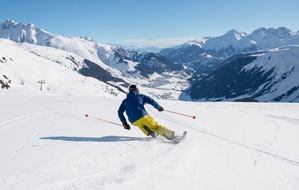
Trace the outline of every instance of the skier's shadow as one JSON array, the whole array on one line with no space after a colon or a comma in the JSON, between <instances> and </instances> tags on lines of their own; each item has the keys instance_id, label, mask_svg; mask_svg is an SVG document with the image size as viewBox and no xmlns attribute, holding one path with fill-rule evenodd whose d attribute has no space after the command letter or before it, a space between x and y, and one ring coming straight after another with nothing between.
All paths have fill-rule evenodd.
<instances>
[{"instance_id":1,"label":"skier's shadow","mask_svg":"<svg viewBox=\"0 0 299 190\"><path fill-rule=\"evenodd\" d=\"M144 137L146 138L141 137L137 137L119 136L112 136L94 137L81 137L63 136L51 136L49 137L42 137L39 139L50 140L54 140L67 141L84 142L108 142L133 141L149 141L153 138L149 137Z\"/></svg>"}]
</instances>

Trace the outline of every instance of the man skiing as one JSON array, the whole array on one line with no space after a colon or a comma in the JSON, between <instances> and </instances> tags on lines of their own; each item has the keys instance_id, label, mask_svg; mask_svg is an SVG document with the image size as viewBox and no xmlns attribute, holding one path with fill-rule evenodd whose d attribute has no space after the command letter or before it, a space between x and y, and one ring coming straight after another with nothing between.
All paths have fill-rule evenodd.
<instances>
[{"instance_id":1,"label":"man skiing","mask_svg":"<svg viewBox=\"0 0 299 190\"><path fill-rule=\"evenodd\" d=\"M123 125L124 129L130 130L130 126L127 122L126 117L125 119L124 114L125 110L129 121L135 126L139 127L139 128L145 135L154 137L155 138L157 134L164 137L169 140L176 140L174 131L170 130L163 126L158 124L147 112L144 107L144 104L148 103L154 107L159 111L164 111L163 107L161 106L154 100L148 96L141 94L139 94L139 90L136 85L130 85L129 89L129 93L127 94L127 98L123 100L118 110L118 115Z\"/></svg>"}]
</instances>

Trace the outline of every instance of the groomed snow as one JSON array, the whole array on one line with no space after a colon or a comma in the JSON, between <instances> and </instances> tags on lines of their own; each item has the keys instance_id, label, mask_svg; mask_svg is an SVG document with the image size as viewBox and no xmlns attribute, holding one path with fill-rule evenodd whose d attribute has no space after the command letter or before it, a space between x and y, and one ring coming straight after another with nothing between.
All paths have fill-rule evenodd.
<instances>
[{"instance_id":1,"label":"groomed snow","mask_svg":"<svg viewBox=\"0 0 299 190\"><path fill-rule=\"evenodd\" d=\"M295 190L299 188L299 122L299 103L201 103L157 100L166 109L198 116L194 119L165 112L159 112L150 106L146 106L150 114L161 124L173 129L179 134L186 130L188 133L186 138L182 143L175 145L162 138L153 139L145 136L135 127L128 131L119 126L90 118L83 117L85 114L118 123L117 110L122 99L114 99L83 96L66 96L49 94L45 91L39 92L32 92L20 90L0 90L0 97L0 190L22 190L26 189L35 190L112 190L153 189L160 190L203 189L216 190L220 189L265 190Z\"/></svg>"}]
</instances>

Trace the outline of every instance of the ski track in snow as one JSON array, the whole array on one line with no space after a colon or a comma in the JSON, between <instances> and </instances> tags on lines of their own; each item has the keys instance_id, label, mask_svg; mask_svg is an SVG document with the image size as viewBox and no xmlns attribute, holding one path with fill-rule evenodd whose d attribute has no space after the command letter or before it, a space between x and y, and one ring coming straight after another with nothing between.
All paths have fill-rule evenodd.
<instances>
[{"instance_id":1,"label":"ski track in snow","mask_svg":"<svg viewBox=\"0 0 299 190\"><path fill-rule=\"evenodd\" d=\"M203 130L195 128L178 121L174 121L172 117L164 117L162 118L172 122L173 122L181 126L184 126L185 128L193 130L207 135L224 141L230 143L240 146L247 149L253 150L257 152L259 152L258 158L260 158L262 154L263 154L276 158L293 165L298 166L299 166L299 159L297 160L287 158L280 155L275 154L268 151L274 142L279 133L280 125L276 122L270 119L266 118L267 117L272 117L280 119L285 120L299 124L298 119L276 116L267 116L262 118L273 123L273 126L277 129L274 135L273 134L273 138L269 144L269 145L262 149L256 148L252 146L240 143L240 142L225 138L212 133L207 132ZM254 165L256 165L258 159L254 161ZM154 109L151 109L151 112L154 113ZM160 117L161 117L156 114L154 115ZM245 113L243 114L247 114L249 113Z\"/></svg>"},{"instance_id":2,"label":"ski track in snow","mask_svg":"<svg viewBox=\"0 0 299 190\"><path fill-rule=\"evenodd\" d=\"M40 111L42 112L38 112L25 115L18 117L8 120L1 122L0 123L0 130L13 126L26 121L36 118L41 117L50 113L52 112L48 111Z\"/></svg>"},{"instance_id":3,"label":"ski track in snow","mask_svg":"<svg viewBox=\"0 0 299 190\"><path fill-rule=\"evenodd\" d=\"M239 133L235 131L236 137L222 131L213 130L213 125L204 122L210 122L211 118L206 119L201 117L205 112L211 113L215 110L221 110L223 105L213 104L198 104L198 118L194 120L166 113L157 112L153 107L147 107L149 113L162 124L166 124L170 129L174 129L177 134L188 131L187 137L180 143L175 145L161 137L154 139L145 136L137 129L133 127L128 131L106 123L85 118L84 114L93 112L97 115L106 117L110 120L117 121L116 111L120 101L77 99L61 103L53 101L40 107L42 111L38 111L5 120L0 122L0 134L9 134L20 129L20 140L6 139L0 146L7 147L5 142L12 142L11 149L5 149L5 159L1 160L11 166L11 171L2 164L3 169L0 173L0 190L19 189L54 190L64 190L157 189L267 189L295 189L299 186L298 182L294 182L299 176L295 174L299 167L299 155L287 151L283 152L275 147L285 128L285 121L291 124L287 127L293 129L298 125L298 118L283 115L271 114L260 114L266 106L262 105L255 108L250 106L241 108L234 105L224 105L228 112L235 113L241 117L246 115L250 118L256 118L266 126L267 138L263 142L238 138ZM269 175L279 176L278 169L273 170L274 174L266 172L265 176L255 171L263 167L267 168L268 163L270 168L281 161L286 168L292 168L294 178L286 178L282 175L280 180L276 180L271 184L264 184L264 181L268 182L273 180ZM100 108L108 106L114 109L106 114ZM234 168L234 161L240 168ZM209 110L201 110L201 106ZM261 111L255 114L255 109ZM44 125L34 126L40 123ZM252 152L258 152L254 156ZM226 127L230 125L223 123ZM246 158L244 154L251 157ZM8 175L1 172L6 171ZM229 160L234 158L238 160ZM247 162L251 160L251 164Z\"/></svg>"},{"instance_id":4,"label":"ski track in snow","mask_svg":"<svg viewBox=\"0 0 299 190\"><path fill-rule=\"evenodd\" d=\"M128 175L134 176L139 174L137 173L144 173L148 170L152 170L152 165L159 164L166 162L165 158L169 157L172 153L178 151L172 146L167 148L161 152L160 150L158 155L162 153L165 154L163 157L159 156L154 160L146 159L142 161L146 164L142 163L131 165L129 165L107 172L104 176L97 174L88 175L82 178L56 186L47 188L43 190L62 190L93 189L113 189L114 184L119 184L132 179L128 179ZM136 153L135 151L139 152L146 155L153 152L145 151L135 148L138 150L130 151L129 154Z\"/></svg>"}]
</instances>

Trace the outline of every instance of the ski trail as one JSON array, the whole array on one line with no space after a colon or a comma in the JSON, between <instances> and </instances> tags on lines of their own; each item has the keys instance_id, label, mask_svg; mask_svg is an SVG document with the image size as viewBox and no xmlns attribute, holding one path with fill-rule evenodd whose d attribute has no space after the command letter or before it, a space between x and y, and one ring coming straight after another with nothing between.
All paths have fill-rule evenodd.
<instances>
[{"instance_id":1,"label":"ski trail","mask_svg":"<svg viewBox=\"0 0 299 190\"><path fill-rule=\"evenodd\" d=\"M259 153L267 155L273 157L290 164L292 165L299 166L299 160L289 159L285 157L272 153L267 151L267 147L266 149L260 149L235 141L210 133L203 130L197 129L195 129L189 126L184 126L186 127L196 131L207 135L211 137L219 139L232 144L240 146L247 149L253 150Z\"/></svg>"},{"instance_id":2,"label":"ski trail","mask_svg":"<svg viewBox=\"0 0 299 190\"><path fill-rule=\"evenodd\" d=\"M292 123L297 126L298 126L299 122L299 119L288 117L282 116L270 115L266 115L269 117L273 118L278 119Z\"/></svg>"},{"instance_id":3,"label":"ski trail","mask_svg":"<svg viewBox=\"0 0 299 190\"><path fill-rule=\"evenodd\" d=\"M100 171L90 174L78 177L78 178L63 182L52 186L46 187L42 190L59 190L70 189L74 190L79 189L118 189L124 185L125 186L133 180L140 180L140 175L145 175L154 171L161 167L169 167L168 163L169 159L171 160L179 151L177 150L183 147L180 144L176 145L163 143L162 139L154 139L156 140L145 142L149 150L145 151L136 147L124 153L116 155L112 158L107 159L107 162L112 162L108 160L117 160L122 158L120 157L130 157L133 159L125 164L112 168L109 170ZM134 157L135 154L143 155L143 160L141 161ZM97 160L94 164L94 167L100 167L96 164L99 164L104 161ZM138 189L149 189L141 185L138 185ZM70 169L66 168L66 169L71 170L79 166L70 166ZM157 145L159 145L159 150L157 150ZM82 167L86 167L85 162Z\"/></svg>"},{"instance_id":4,"label":"ski trail","mask_svg":"<svg viewBox=\"0 0 299 190\"><path fill-rule=\"evenodd\" d=\"M38 112L26 115L25 115L11 119L0 123L0 130L10 127L15 125L26 121L29 120L43 116L48 114L52 112L50 111L41 111L43 112Z\"/></svg>"},{"instance_id":5,"label":"ski trail","mask_svg":"<svg viewBox=\"0 0 299 190\"><path fill-rule=\"evenodd\" d=\"M267 147L265 147L265 148L258 156L258 157L254 162L254 166L256 166L259 159L261 158L262 154L263 154L268 151L275 141L275 140L277 137L280 129L280 125L276 122L268 119L269 121L274 123L277 129L274 135L273 134L273 138Z\"/></svg>"},{"instance_id":6,"label":"ski trail","mask_svg":"<svg viewBox=\"0 0 299 190\"><path fill-rule=\"evenodd\" d=\"M237 141L236 141L211 133L204 130L195 128L188 125L177 119L175 121L173 118L166 115L158 115L154 112L152 108L149 108L152 114L158 117L166 120L170 122L178 124L181 126L192 130L209 136L215 138L219 139L225 142L230 143L235 145L240 146L247 149L255 151L261 154L264 154L278 159L287 163L295 166L299 166L299 160L291 159L285 157L274 153L269 152L268 150L274 142L277 136L279 131L279 127L277 123L271 120L267 119L268 120L274 123L275 123L277 129L272 140L269 145L265 148L262 149L256 148L252 146L241 143ZM265 119L264 116L263 119Z\"/></svg>"}]
</instances>

